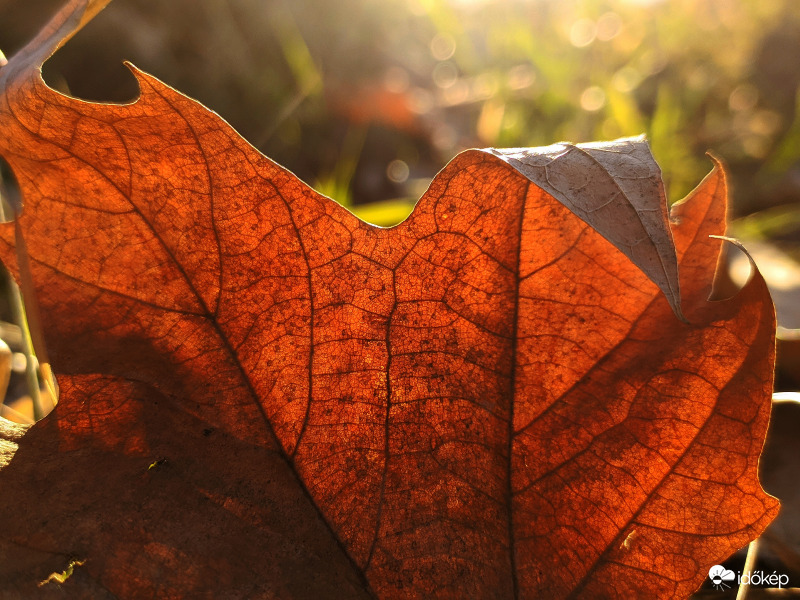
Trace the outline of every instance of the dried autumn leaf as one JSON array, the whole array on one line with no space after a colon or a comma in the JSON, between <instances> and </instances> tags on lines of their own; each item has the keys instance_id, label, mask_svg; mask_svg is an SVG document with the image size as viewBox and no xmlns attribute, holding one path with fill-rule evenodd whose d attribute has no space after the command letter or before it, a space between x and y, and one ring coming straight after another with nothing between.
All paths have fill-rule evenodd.
<instances>
[{"instance_id":1,"label":"dried autumn leaf","mask_svg":"<svg viewBox=\"0 0 800 600\"><path fill-rule=\"evenodd\" d=\"M407 221L391 230L368 226L258 153L213 113L135 68L142 95L129 106L91 104L60 95L43 85L39 65L82 22L86 2L73 0L40 37L0 70L0 151L16 172L26 205L17 223L24 238L62 398L54 413L33 427L1 425L0 511L25 517L1 521L0 588L9 597L63 592L39 581L83 560L62 587L75 597L498 597L681 597L698 587L712 566L758 535L778 510L758 484L757 463L768 421L775 315L758 273L733 300L706 302L720 242L707 236L724 232L725 178L718 166L673 214L673 250L658 173L642 139L579 148L565 145L534 151L470 151L459 155L438 175ZM15 231L7 225L0 239L2 260L16 272Z\"/></svg>"}]
</instances>

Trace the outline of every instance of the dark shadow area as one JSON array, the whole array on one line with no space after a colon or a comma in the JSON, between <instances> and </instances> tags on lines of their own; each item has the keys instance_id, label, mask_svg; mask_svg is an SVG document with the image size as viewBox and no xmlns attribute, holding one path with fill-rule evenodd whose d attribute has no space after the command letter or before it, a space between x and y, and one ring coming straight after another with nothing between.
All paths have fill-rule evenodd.
<instances>
[{"instance_id":1,"label":"dark shadow area","mask_svg":"<svg viewBox=\"0 0 800 600\"><path fill-rule=\"evenodd\" d=\"M2 156L0 156L0 222L13 222L15 214L21 213L22 204L20 188L13 171L10 166Z\"/></svg>"}]
</instances>

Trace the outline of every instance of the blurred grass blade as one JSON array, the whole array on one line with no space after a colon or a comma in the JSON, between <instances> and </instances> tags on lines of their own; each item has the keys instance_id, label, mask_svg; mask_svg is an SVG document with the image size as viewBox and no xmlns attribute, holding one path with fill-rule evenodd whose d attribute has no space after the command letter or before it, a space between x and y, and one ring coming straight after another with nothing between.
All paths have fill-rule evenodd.
<instances>
[{"instance_id":1,"label":"blurred grass blade","mask_svg":"<svg viewBox=\"0 0 800 600\"><path fill-rule=\"evenodd\" d=\"M413 209L415 204L414 202L406 199L396 199L372 203L350 207L350 210L357 216L364 221L371 224L383 227L388 227L396 225L406 219Z\"/></svg>"},{"instance_id":2,"label":"blurred grass blade","mask_svg":"<svg viewBox=\"0 0 800 600\"><path fill-rule=\"evenodd\" d=\"M12 294L12 306L15 318L22 328L23 332L23 342L28 360L26 368L29 391L33 404L33 415L36 422L45 416L39 386L39 374L40 374L53 402L56 403L56 389L50 366L42 331L35 291L31 275L29 258L25 241L20 228L18 219L15 219L15 228L16 248L19 273L21 294ZM23 297L27 303L27 311L23 301Z\"/></svg>"}]
</instances>

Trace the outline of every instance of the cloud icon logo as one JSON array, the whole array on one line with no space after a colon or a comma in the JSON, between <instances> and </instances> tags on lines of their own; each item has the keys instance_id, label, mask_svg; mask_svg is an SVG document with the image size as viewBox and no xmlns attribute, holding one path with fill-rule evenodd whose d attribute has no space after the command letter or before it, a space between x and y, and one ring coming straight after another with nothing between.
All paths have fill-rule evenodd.
<instances>
[{"instance_id":1,"label":"cloud icon logo","mask_svg":"<svg viewBox=\"0 0 800 600\"><path fill-rule=\"evenodd\" d=\"M731 587L727 582L735 580L735 575L733 571L726 569L721 565L713 565L709 570L709 577L714 587L718 590L722 590Z\"/></svg>"}]
</instances>

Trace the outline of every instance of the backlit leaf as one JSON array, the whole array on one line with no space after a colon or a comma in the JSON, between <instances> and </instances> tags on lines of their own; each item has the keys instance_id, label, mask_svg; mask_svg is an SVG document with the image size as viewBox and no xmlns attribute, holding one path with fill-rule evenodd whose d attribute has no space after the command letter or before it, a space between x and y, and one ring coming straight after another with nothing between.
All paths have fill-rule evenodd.
<instances>
[{"instance_id":1,"label":"backlit leaf","mask_svg":"<svg viewBox=\"0 0 800 600\"><path fill-rule=\"evenodd\" d=\"M774 313L762 278L756 273L736 298L707 302L717 258L725 219L726 178L719 165L668 219L658 170L641 138L596 145L463 152L443 169L405 222L389 230L369 226L254 150L214 113L135 68L142 95L130 105L93 104L62 96L42 83L38 66L83 20L87 2L73 0L43 35L0 70L0 152L16 172L25 205L19 220L61 397L55 412L34 426L1 425L0 512L23 515L0 525L0 590L9 598L68 593L71 597L514 598L682 597L697 589L714 565L758 535L778 511L757 481L757 464L767 426L773 367ZM0 257L17 274L14 225L0 231ZM36 585L78 559L84 563L60 587Z\"/></svg>"}]
</instances>

